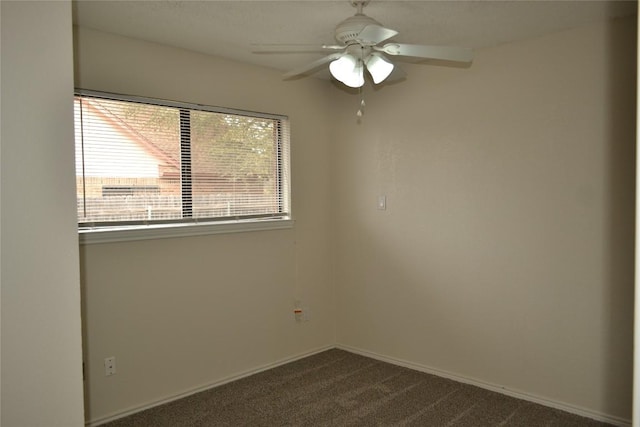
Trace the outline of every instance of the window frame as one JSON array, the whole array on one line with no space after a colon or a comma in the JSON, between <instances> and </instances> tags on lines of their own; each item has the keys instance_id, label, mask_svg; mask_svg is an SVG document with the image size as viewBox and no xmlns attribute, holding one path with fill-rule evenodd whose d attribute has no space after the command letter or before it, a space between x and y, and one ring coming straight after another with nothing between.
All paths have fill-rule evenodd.
<instances>
[{"instance_id":1,"label":"window frame","mask_svg":"<svg viewBox=\"0 0 640 427\"><path fill-rule=\"evenodd\" d=\"M278 121L281 132L276 150L277 162L278 202L281 215L275 214L266 216L258 215L250 216L196 218L184 217L182 219L150 222L114 223L103 222L97 223L81 223L77 217L79 243L84 244L194 236L213 234L272 230L293 228L294 222L291 211L291 175L289 118L284 115L258 112L153 98L76 88L73 96L88 97L169 107L181 110L200 111L274 120Z\"/></svg>"}]
</instances>

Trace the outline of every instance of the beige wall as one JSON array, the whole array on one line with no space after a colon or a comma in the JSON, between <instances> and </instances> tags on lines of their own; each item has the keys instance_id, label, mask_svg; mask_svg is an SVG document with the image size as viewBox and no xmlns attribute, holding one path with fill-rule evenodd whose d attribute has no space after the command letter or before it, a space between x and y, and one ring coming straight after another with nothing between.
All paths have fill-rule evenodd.
<instances>
[{"instance_id":1,"label":"beige wall","mask_svg":"<svg viewBox=\"0 0 640 427\"><path fill-rule=\"evenodd\" d=\"M76 87L285 114L292 120L293 209L296 219L295 229L172 239L81 246L85 344L89 375L87 417L93 421L267 364L335 343L342 346L439 370L597 414L630 419L632 357L633 263L635 22L624 20L611 25L597 25L477 52L477 58L469 70L406 64L408 80L376 91L366 88L367 112L360 123L356 122L357 98L326 82L309 79L281 82L279 73L80 28L76 38ZM300 298L312 308L312 321L299 325L292 321L293 298ZM102 358L116 355L119 374L107 378L103 376ZM376 210L377 195L387 195L387 211Z\"/></svg>"},{"instance_id":2,"label":"beige wall","mask_svg":"<svg viewBox=\"0 0 640 427\"><path fill-rule=\"evenodd\" d=\"M356 96L342 95L333 152L334 228L338 344L442 371L601 414L631 419L633 282L635 75L635 17L608 25L596 25L531 40L478 51L470 70L409 65L407 81L372 92L366 88L367 113L360 124L356 123ZM387 195L387 211L376 210L377 195Z\"/></svg>"},{"instance_id":3,"label":"beige wall","mask_svg":"<svg viewBox=\"0 0 640 427\"><path fill-rule=\"evenodd\" d=\"M611 26L595 26L483 51L469 70L407 65L408 81L373 92L366 88L368 107L363 123L355 125L356 100L319 81L281 82L278 73L82 29L76 48L76 84L81 87L288 114L293 122L294 229L81 247L89 405L88 418L97 419L335 342L334 317L338 319L340 344L626 419L630 418L633 233L634 24L626 20ZM82 425L77 257L72 167L70 3L1 2L2 51L2 425ZM290 312L296 296L313 309L311 322L295 325ZM118 358L118 375L104 378L101 359L113 355ZM376 196L388 196L388 210L375 210ZM23 164L34 165L25 179Z\"/></svg>"},{"instance_id":4,"label":"beige wall","mask_svg":"<svg viewBox=\"0 0 640 427\"><path fill-rule=\"evenodd\" d=\"M81 255L86 358L88 365L88 419L95 420L200 387L261 366L335 344L334 306L329 265L329 154L330 106L325 83L310 79L284 83L278 72L239 64L194 53L84 29L76 30L76 87L289 115L291 122L293 212L296 220L294 229L80 246ZM311 310L311 321L296 324L293 314L295 297ZM114 355L117 360L117 375L104 377L103 358Z\"/></svg>"},{"instance_id":5,"label":"beige wall","mask_svg":"<svg viewBox=\"0 0 640 427\"><path fill-rule=\"evenodd\" d=\"M72 95L73 87L71 11L70 1L46 2L15 2L1 1L2 63L1 67L2 123L1 191L2 195L1 220L2 235L1 242L2 380L2 426L7 427L83 426L79 267L75 210Z\"/></svg>"}]
</instances>

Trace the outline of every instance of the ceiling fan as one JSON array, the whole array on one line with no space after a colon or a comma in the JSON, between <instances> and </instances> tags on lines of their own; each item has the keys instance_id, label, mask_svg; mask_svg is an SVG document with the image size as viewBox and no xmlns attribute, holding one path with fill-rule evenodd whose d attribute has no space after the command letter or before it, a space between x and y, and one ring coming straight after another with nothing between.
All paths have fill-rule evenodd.
<instances>
[{"instance_id":1,"label":"ceiling fan","mask_svg":"<svg viewBox=\"0 0 640 427\"><path fill-rule=\"evenodd\" d=\"M354 88L362 87L365 82L365 68L375 84L383 83L396 68L386 55L397 57L401 61L411 57L416 58L441 60L454 62L469 63L474 59L472 49L468 48L420 45L391 42L380 44L398 35L397 31L384 27L377 21L363 13L363 9L371 0L350 0L351 5L357 8L356 14L340 22L335 29L335 39L340 44L316 46L294 45L257 45L254 53L331 51L329 55L285 73L283 78L290 78L304 74L328 63L331 75L347 86Z\"/></svg>"}]
</instances>

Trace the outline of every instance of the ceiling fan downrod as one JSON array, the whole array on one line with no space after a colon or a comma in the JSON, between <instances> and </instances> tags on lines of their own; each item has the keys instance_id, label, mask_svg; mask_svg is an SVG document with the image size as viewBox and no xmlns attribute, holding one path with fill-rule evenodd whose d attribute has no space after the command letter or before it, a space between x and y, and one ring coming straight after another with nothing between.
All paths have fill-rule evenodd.
<instances>
[{"instance_id":1,"label":"ceiling fan downrod","mask_svg":"<svg viewBox=\"0 0 640 427\"><path fill-rule=\"evenodd\" d=\"M356 14L358 15L362 15L363 13L363 8L371 1L369 0L350 0L350 2L352 6L357 8L357 10Z\"/></svg>"}]
</instances>

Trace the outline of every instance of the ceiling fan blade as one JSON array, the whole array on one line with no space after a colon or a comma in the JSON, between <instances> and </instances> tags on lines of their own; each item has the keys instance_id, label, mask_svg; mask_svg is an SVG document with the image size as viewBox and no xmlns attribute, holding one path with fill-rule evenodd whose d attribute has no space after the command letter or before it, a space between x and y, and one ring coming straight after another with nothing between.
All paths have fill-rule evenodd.
<instances>
[{"instance_id":1,"label":"ceiling fan blade","mask_svg":"<svg viewBox=\"0 0 640 427\"><path fill-rule=\"evenodd\" d=\"M283 77L284 79L296 76L305 73L321 66L327 63L339 58L345 54L343 53L334 53L329 55L312 62L305 65L292 70L284 74Z\"/></svg>"},{"instance_id":2,"label":"ceiling fan blade","mask_svg":"<svg viewBox=\"0 0 640 427\"><path fill-rule=\"evenodd\" d=\"M374 47L375 50L381 51L390 55L395 55L417 57L421 58L443 60L461 62L471 62L473 59L473 52L471 48L449 47L439 46L416 45L395 43L390 43L380 47Z\"/></svg>"},{"instance_id":3,"label":"ceiling fan blade","mask_svg":"<svg viewBox=\"0 0 640 427\"><path fill-rule=\"evenodd\" d=\"M294 53L317 52L344 50L347 46L333 45L325 45L295 44L252 44L252 53Z\"/></svg>"},{"instance_id":4,"label":"ceiling fan blade","mask_svg":"<svg viewBox=\"0 0 640 427\"><path fill-rule=\"evenodd\" d=\"M395 36L399 33L394 30L382 27L382 26L374 24L369 24L364 27L360 32L357 37L358 39L376 44Z\"/></svg>"}]
</instances>

